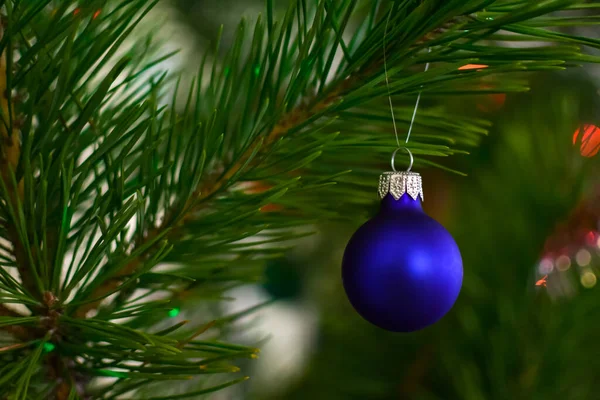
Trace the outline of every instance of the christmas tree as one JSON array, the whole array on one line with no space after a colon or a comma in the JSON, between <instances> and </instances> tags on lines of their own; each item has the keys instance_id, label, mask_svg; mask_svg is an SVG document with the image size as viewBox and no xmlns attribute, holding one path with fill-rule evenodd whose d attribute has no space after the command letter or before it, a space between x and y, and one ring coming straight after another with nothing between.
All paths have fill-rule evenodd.
<instances>
[{"instance_id":1,"label":"christmas tree","mask_svg":"<svg viewBox=\"0 0 600 400\"><path fill-rule=\"evenodd\" d=\"M561 162L587 146L593 130L586 126L567 147L558 132L577 129L580 108L564 106L565 94L553 102L551 118L531 121L528 96L497 121L461 110L457 100L469 95L493 95L528 91L532 72L547 74L599 60L588 52L600 42L564 28L597 24L598 3L569 0L290 1L280 13L269 0L262 15L223 30L236 33L225 49L217 39L203 57L192 80L161 67L173 54L163 49L152 31L140 34L140 24L157 2L138 1L2 1L1 73L0 236L0 399L167 399L196 398L234 385L248 378L238 367L257 357L258 347L231 342L232 323L257 310L255 306L230 314L222 307L231 289L263 280L264 270L322 222L361 222L373 208L376 182L395 147L387 96L393 97L399 130L407 131L419 92L424 98L409 144L417 168L472 175L453 179L459 202L453 209L455 233L467 267L491 261L502 266L465 274L463 293L454 311L433 329L400 338L373 330L349 313L331 323L326 337L339 344L322 354L338 361L341 338L346 348L372 354L377 343L356 341L368 334L391 346L403 345L395 359L405 372L401 396L429 399L592 398L598 373L593 351L580 355L578 368L562 372L559 363L573 355L576 340L593 345L593 331L582 326L597 308L592 295L581 295L576 309L566 301L556 304L530 290L534 264L559 221L589 221L593 216L593 199L582 205L596 157L573 163ZM398 374L376 374L373 365L346 390L319 382L327 377L317 361L300 390L289 389L288 398L387 398L398 393ZM479 170L447 157L469 153L490 163ZM508 215L486 218L486 208L505 209ZM495 246L498 241L518 243L499 254ZM546 252L559 259L555 242L549 241ZM498 139L477 149L488 132ZM493 283L503 287L502 297L494 297ZM408 163L408 156L398 152L398 163ZM343 368L357 367L345 355ZM532 156L543 169L532 169ZM331 296L331 311L338 306Z\"/></svg>"}]
</instances>

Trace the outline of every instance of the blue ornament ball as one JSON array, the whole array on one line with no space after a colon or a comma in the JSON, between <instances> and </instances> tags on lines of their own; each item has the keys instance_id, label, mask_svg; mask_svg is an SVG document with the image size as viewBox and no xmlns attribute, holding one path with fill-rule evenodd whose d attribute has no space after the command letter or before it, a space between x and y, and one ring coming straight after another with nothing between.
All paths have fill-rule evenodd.
<instances>
[{"instance_id":1,"label":"blue ornament ball","mask_svg":"<svg viewBox=\"0 0 600 400\"><path fill-rule=\"evenodd\" d=\"M378 327L395 332L409 332L422 329L440 320L453 306L461 289L463 274L462 260L458 246L448 231L423 211L420 200L411 198L408 194L403 194L397 201L390 193L382 199L379 213L360 227L350 240L344 252L342 267L343 284L349 300L358 313L365 319Z\"/></svg>"}]
</instances>

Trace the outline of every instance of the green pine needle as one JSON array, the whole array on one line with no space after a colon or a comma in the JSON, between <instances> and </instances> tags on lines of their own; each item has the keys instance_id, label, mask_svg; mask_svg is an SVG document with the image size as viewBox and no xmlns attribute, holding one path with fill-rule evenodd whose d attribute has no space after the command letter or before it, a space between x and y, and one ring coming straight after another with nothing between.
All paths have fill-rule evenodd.
<instances>
[{"instance_id":1,"label":"green pine needle","mask_svg":"<svg viewBox=\"0 0 600 400\"><path fill-rule=\"evenodd\" d=\"M468 153L491 128L486 120L454 115L441 100L447 96L527 91L529 72L555 70L600 59L585 53L585 47L600 48L600 41L555 31L555 27L597 25L599 18L557 13L598 8L600 4L560 0L532 1L399 0L382 9L378 1L350 0L291 1L281 16L267 0L265 18L242 20L237 27L223 27L214 45L205 53L193 83L160 68L175 52L164 53L152 38L138 36L135 31L157 2L113 0L20 1L3 1L3 32L0 49L6 67L0 78L0 89L11 96L0 109L2 141L0 191L0 329L16 341L0 352L0 397L20 399L62 396L68 399L134 397L161 380L193 381L186 394L152 396L152 400L187 398L223 389L246 378L234 378L237 360L254 357L256 349L216 341L224 327L268 303L229 316L211 312L232 287L261 280L265 262L288 251L313 222L358 217L369 203L374 179L395 147L388 113L382 54L384 21L391 11L387 53L390 87L401 133L408 128L416 95L422 91L424 99L410 144L417 166L434 166L449 170L442 157ZM172 322L198 308L205 321ZM223 375L222 384L203 386L205 374ZM223 30L235 33L227 49L220 40ZM486 65L476 70L459 69L466 64ZM509 48L498 39L524 44ZM525 44L533 40L548 44L540 47ZM96 377L114 377L110 384Z\"/></svg>"}]
</instances>

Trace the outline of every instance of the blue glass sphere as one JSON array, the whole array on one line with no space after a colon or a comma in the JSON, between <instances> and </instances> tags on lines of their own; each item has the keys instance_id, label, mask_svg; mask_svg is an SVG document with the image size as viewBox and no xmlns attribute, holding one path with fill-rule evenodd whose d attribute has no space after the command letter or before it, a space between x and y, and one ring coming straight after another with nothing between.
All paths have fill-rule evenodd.
<instances>
[{"instance_id":1,"label":"blue glass sphere","mask_svg":"<svg viewBox=\"0 0 600 400\"><path fill-rule=\"evenodd\" d=\"M389 194L382 200L379 213L360 227L350 240L344 252L342 267L343 284L349 300L358 313L369 322L386 330L397 332L409 332L419 330L437 322L451 309L457 298L461 289L463 274L462 260L458 246L448 231L423 211L420 200L414 200L406 193L396 200Z\"/></svg>"}]
</instances>

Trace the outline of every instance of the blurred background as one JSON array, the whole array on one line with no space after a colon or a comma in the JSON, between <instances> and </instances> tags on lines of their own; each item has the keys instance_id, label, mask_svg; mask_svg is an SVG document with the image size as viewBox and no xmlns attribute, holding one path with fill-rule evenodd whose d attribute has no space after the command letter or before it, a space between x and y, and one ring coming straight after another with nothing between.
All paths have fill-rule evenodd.
<instances>
[{"instance_id":1,"label":"blurred background","mask_svg":"<svg viewBox=\"0 0 600 400\"><path fill-rule=\"evenodd\" d=\"M600 380L600 288L597 281L600 270L600 92L600 68L592 64L567 71L522 76L532 82L530 93L471 96L458 101L448 98L422 98L422 107L435 103L454 113L488 119L493 123L489 136L471 154L444 160L444 165L466 173L460 176L437 170L422 170L425 187L425 210L450 230L460 246L464 263L463 291L452 311L437 324L414 334L393 334L377 328L361 319L346 299L341 282L340 263L345 244L356 228L378 209L377 182L373 181L373 205L354 225L325 225L316 227L320 233L302 240L294 251L267 266L262 284L235 289L225 307L229 313L273 298L274 302L240 321L230 338L262 347L261 357L245 366L252 378L245 384L215 395L211 398L264 400L279 399L451 399L600 399L600 391L593 385ZM228 47L236 24L244 16L252 20L265 8L262 0L171 0L154 10L155 18L165 24L156 34L169 47L182 49L172 67L194 71L204 50L216 37L223 23L222 49ZM598 32L582 29L580 35L598 37ZM382 171L387 170L388 160L381 160ZM285 9L287 0L274 3Z\"/></svg>"}]
</instances>

